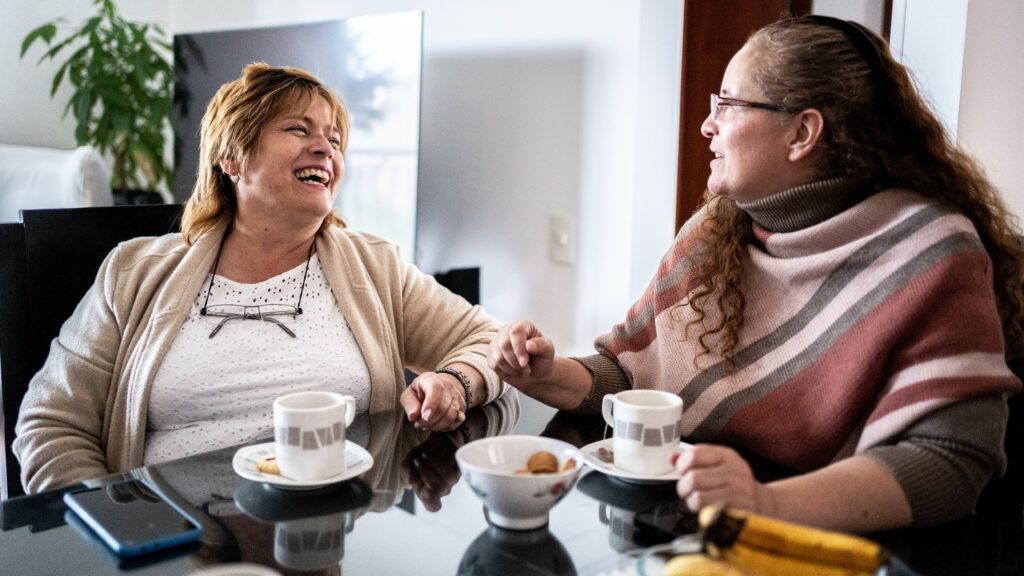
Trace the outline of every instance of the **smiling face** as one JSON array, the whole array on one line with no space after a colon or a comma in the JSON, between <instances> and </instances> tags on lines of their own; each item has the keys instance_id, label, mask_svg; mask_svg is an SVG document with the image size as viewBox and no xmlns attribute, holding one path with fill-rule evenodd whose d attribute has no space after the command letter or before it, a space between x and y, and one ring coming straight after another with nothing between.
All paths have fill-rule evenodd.
<instances>
[{"instance_id":1,"label":"smiling face","mask_svg":"<svg viewBox=\"0 0 1024 576\"><path fill-rule=\"evenodd\" d=\"M329 104L319 96L301 100L298 105L287 108L263 128L255 151L247 167L241 174L236 185L238 207L237 218L241 220L268 219L275 222L300 227L320 224L330 212L344 171L344 160L342 150L342 137Z\"/></svg>"},{"instance_id":2,"label":"smiling face","mask_svg":"<svg viewBox=\"0 0 1024 576\"><path fill-rule=\"evenodd\" d=\"M702 134L711 139L710 148L714 155L711 165L711 174L708 180L708 188L714 195L721 195L740 202L747 202L773 194L802 183L796 168L790 160L790 144L794 135L794 126L787 113L751 107L721 106L716 119L707 116L701 128ZM761 91L752 80L755 55L749 46L744 46L731 60L724 74L720 92L720 96L763 103L767 103Z\"/></svg>"}]
</instances>

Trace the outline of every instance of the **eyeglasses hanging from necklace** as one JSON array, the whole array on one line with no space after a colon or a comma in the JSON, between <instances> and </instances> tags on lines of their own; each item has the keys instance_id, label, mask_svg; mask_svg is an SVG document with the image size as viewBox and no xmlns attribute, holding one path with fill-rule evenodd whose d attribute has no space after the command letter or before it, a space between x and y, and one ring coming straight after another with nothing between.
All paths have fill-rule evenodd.
<instances>
[{"instance_id":1,"label":"eyeglasses hanging from necklace","mask_svg":"<svg viewBox=\"0 0 1024 576\"><path fill-rule=\"evenodd\" d=\"M210 331L209 338L214 338L228 322L239 320L259 320L269 322L276 325L292 338L296 338L294 331L285 324L290 321L294 321L302 312L301 303L315 242L311 243L296 305L280 304L245 305L233 304L216 304L212 306L208 305L224 241L222 237L218 251L203 307L199 310L202 317L214 317L223 319Z\"/></svg>"}]
</instances>

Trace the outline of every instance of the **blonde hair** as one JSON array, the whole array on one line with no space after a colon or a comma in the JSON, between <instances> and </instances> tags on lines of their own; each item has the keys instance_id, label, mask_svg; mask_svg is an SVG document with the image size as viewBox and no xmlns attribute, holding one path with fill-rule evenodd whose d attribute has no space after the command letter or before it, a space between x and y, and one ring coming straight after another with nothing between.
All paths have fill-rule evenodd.
<instances>
[{"instance_id":1,"label":"blonde hair","mask_svg":"<svg viewBox=\"0 0 1024 576\"><path fill-rule=\"evenodd\" d=\"M884 40L872 33L863 31L876 54L865 54L864 47L838 27L823 25L812 18L784 18L755 32L747 42L756 51L752 77L768 101L791 111L816 108L825 120L821 177L841 176L906 188L955 208L972 221L993 263L993 284L1006 342L1006 356L1009 361L1024 355L1024 254L1017 223L978 164L950 140L940 122L919 95L907 70L892 58ZM743 319L744 296L741 289L743 259L752 237L750 218L729 199L704 197L711 221L703 230L706 259L697 265L694 281L697 288L690 301L700 323L709 304L718 310L719 323L706 329L698 339L705 353L712 351L708 343L713 336L718 353L731 365Z\"/></svg>"},{"instance_id":2,"label":"blonde hair","mask_svg":"<svg viewBox=\"0 0 1024 576\"><path fill-rule=\"evenodd\" d=\"M234 161L244 174L257 148L265 126L287 109L309 102L312 98L320 97L330 106L334 123L341 136L340 150L343 155L347 148L350 124L347 108L339 95L312 74L294 67L276 67L262 62L246 65L240 78L224 84L210 101L201 123L197 178L193 191L184 208L181 229L186 243L192 244L205 232L225 222L229 224L233 221L237 207L234 184L221 165L228 160ZM333 225L344 227L345 221L333 210L324 219L321 230Z\"/></svg>"}]
</instances>

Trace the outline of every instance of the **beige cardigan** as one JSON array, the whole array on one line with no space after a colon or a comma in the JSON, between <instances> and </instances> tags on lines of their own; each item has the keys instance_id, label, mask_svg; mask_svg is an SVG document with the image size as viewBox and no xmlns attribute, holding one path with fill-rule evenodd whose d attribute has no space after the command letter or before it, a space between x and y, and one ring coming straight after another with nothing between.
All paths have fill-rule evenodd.
<instances>
[{"instance_id":1,"label":"beige cardigan","mask_svg":"<svg viewBox=\"0 0 1024 576\"><path fill-rule=\"evenodd\" d=\"M43 368L31 381L19 415L13 449L22 466L21 477L27 492L33 493L141 466L145 441L149 393L155 375L211 269L224 229L218 226L189 247L177 233L157 238L139 238L121 244L106 257L92 286L55 339ZM450 293L431 277L401 260L394 244L367 234L334 227L318 235L316 245L322 268L368 366L371 381L370 412L395 408L405 385L403 369L432 370L459 361L475 367L487 380L487 402L499 396L504 387L485 363L486 348L498 327L481 309Z\"/></svg>"}]
</instances>

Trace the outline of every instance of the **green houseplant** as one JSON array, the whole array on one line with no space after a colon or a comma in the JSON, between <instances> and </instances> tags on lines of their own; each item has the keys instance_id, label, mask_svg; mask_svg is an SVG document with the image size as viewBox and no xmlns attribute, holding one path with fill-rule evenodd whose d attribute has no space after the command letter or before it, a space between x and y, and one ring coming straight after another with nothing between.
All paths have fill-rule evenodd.
<instances>
[{"instance_id":1,"label":"green houseplant","mask_svg":"<svg viewBox=\"0 0 1024 576\"><path fill-rule=\"evenodd\" d=\"M64 58L52 81L51 99L66 79L74 89L63 113L72 112L76 121L75 137L79 145L89 144L113 158L111 189L128 203L145 202L143 191L159 198L155 191L162 181L170 187L173 171L164 158L165 128L169 126L172 102L173 69L166 55L172 52L172 46L166 41L163 29L155 24L133 22L123 18L112 0L92 0L99 12L72 29L66 37L54 43L59 28L71 27L64 18L57 18L31 31L22 41L21 58L39 40L49 47L37 62Z\"/></svg>"}]
</instances>

